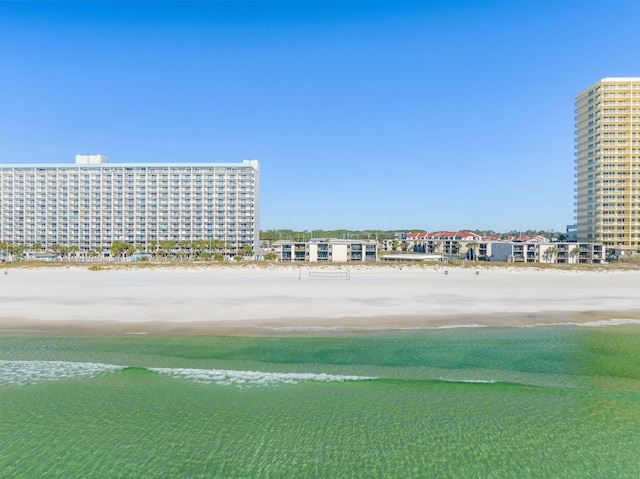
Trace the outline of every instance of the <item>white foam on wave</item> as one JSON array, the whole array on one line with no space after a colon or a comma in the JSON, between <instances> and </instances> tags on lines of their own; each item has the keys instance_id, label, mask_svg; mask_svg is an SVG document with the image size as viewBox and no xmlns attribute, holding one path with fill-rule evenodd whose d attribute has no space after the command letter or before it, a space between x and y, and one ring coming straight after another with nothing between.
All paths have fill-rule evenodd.
<instances>
[{"instance_id":1,"label":"white foam on wave","mask_svg":"<svg viewBox=\"0 0 640 479\"><path fill-rule=\"evenodd\" d=\"M54 332L59 332L57 331L52 331L41 329L0 329L0 332L15 332L36 333L43 333L43 332L47 333Z\"/></svg>"},{"instance_id":2,"label":"white foam on wave","mask_svg":"<svg viewBox=\"0 0 640 479\"><path fill-rule=\"evenodd\" d=\"M629 324L640 324L640 319L612 318L610 319L590 322L579 324L579 326L591 327L612 326L622 325Z\"/></svg>"},{"instance_id":3,"label":"white foam on wave","mask_svg":"<svg viewBox=\"0 0 640 479\"><path fill-rule=\"evenodd\" d=\"M451 325L429 326L403 327L398 327L350 326L332 326L328 327L322 326L299 326L277 327L255 326L256 329L265 330L276 332L329 332L333 331L346 332L371 331L394 331L417 330L432 330L445 329L468 328L484 328L488 326L480 324L473 324L457 324Z\"/></svg>"},{"instance_id":4,"label":"white foam on wave","mask_svg":"<svg viewBox=\"0 0 640 479\"><path fill-rule=\"evenodd\" d=\"M487 325L479 324L455 324L453 325L446 325L428 328L424 328L427 329L448 329L467 328L484 328L488 327Z\"/></svg>"},{"instance_id":5,"label":"white foam on wave","mask_svg":"<svg viewBox=\"0 0 640 479\"><path fill-rule=\"evenodd\" d=\"M166 368L148 368L149 370L175 378L189 380L196 383L209 384L214 384L244 388L263 386L272 386L280 384L296 384L307 381L328 382L361 381L378 379L374 377L339 375L332 375L321 373L292 373L270 372L225 370L213 369L208 370L198 369Z\"/></svg>"},{"instance_id":6,"label":"white foam on wave","mask_svg":"<svg viewBox=\"0 0 640 479\"><path fill-rule=\"evenodd\" d=\"M590 327L604 327L624 325L635 324L640 324L640 319L622 318L611 318L611 319L580 323L581 322L569 322L547 323L541 323L537 324L525 325L519 327L529 327L552 326L567 326Z\"/></svg>"},{"instance_id":7,"label":"white foam on wave","mask_svg":"<svg viewBox=\"0 0 640 479\"><path fill-rule=\"evenodd\" d=\"M379 328L358 327L336 326L329 327L317 326L299 326L277 327L255 326L255 329L257 329L278 332L313 332L336 331L349 331L366 330L370 330L381 329Z\"/></svg>"},{"instance_id":8,"label":"white foam on wave","mask_svg":"<svg viewBox=\"0 0 640 479\"><path fill-rule=\"evenodd\" d=\"M440 378L440 381L446 382L461 383L468 383L487 384L493 384L497 381L492 380L474 379L450 379Z\"/></svg>"},{"instance_id":9,"label":"white foam on wave","mask_svg":"<svg viewBox=\"0 0 640 479\"><path fill-rule=\"evenodd\" d=\"M115 365L96 363L73 362L63 361L22 361L0 360L0 386L22 386L30 384L37 384L49 381L56 381L73 379L92 378L102 373L119 371L125 367Z\"/></svg>"}]
</instances>

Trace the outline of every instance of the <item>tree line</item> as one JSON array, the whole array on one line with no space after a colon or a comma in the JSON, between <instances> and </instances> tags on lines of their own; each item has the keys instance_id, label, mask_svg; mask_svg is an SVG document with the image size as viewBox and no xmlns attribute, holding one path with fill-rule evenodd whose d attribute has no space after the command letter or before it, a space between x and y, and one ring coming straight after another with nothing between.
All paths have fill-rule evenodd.
<instances>
[{"instance_id":1,"label":"tree line","mask_svg":"<svg viewBox=\"0 0 640 479\"><path fill-rule=\"evenodd\" d=\"M163 260L167 261L174 260L208 260L221 261L233 254L234 259L238 260L253 255L254 251L250 245L245 244L236 250L227 242L220 240L212 240L200 239L192 241L156 240L150 242L146 247L142 244L134 244L119 240L114 240L110 248L106 249L98 247L90 250L83 254L86 258L124 258L132 256L136 252L144 253L140 259ZM36 242L29 246L22 244L14 244L4 240L0 245L0 252L19 258L23 257L29 252L37 253L43 251L43 245ZM81 256L82 252L77 245L66 246L54 243L48 246L47 250L54 254L56 258L67 259Z\"/></svg>"}]
</instances>

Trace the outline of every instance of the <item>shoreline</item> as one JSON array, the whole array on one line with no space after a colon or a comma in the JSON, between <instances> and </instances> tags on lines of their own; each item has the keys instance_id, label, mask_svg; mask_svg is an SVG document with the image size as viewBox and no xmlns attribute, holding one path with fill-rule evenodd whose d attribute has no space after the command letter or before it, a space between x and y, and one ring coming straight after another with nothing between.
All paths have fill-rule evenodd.
<instances>
[{"instance_id":1,"label":"shoreline","mask_svg":"<svg viewBox=\"0 0 640 479\"><path fill-rule=\"evenodd\" d=\"M103 335L114 336L128 335L133 336L230 336L261 337L307 337L328 334L348 335L392 331L419 331L464 328L512 328L554 326L576 326L603 327L628 324L640 324L640 310L617 311L556 312L508 314L461 315L430 317L399 317L387 316L372 318L306 318L256 321L250 320L178 322L156 321L56 321L19 318L0 318L0 336L19 335L99 336Z\"/></svg>"}]
</instances>

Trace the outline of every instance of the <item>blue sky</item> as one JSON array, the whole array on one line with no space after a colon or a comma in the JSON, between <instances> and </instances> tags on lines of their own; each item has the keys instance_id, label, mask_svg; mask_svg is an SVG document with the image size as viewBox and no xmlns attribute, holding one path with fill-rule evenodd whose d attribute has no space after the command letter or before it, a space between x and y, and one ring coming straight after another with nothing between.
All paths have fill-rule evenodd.
<instances>
[{"instance_id":1,"label":"blue sky","mask_svg":"<svg viewBox=\"0 0 640 479\"><path fill-rule=\"evenodd\" d=\"M261 229L462 229L562 229L573 220L573 96L602 77L640 75L640 2L619 0L529 1L246 1L195 2L50 2L0 2L0 163L71 163L77 153L101 153L112 162L205 161L235 162L250 158L261 161Z\"/></svg>"}]
</instances>

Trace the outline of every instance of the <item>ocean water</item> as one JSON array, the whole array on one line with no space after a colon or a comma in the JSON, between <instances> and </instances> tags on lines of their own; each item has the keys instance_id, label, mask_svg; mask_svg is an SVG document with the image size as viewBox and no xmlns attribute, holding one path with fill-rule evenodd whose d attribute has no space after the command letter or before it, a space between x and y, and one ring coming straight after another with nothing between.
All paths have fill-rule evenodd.
<instances>
[{"instance_id":1,"label":"ocean water","mask_svg":"<svg viewBox=\"0 0 640 479\"><path fill-rule=\"evenodd\" d=\"M516 328L474 327L421 330L360 330L356 329L272 330L273 337L157 336L150 334L73 337L37 332L4 331L0 335L0 478L196 478L371 477L426 478L640 478L640 321L615 320L582 326L572 324Z\"/></svg>"}]
</instances>

